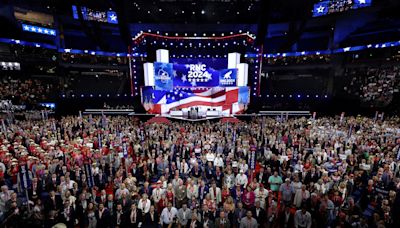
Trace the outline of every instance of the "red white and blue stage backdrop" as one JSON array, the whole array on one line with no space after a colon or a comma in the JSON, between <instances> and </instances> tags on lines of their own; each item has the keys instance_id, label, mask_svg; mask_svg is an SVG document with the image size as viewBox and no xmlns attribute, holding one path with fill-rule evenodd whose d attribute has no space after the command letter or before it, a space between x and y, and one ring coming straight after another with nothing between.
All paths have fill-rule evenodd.
<instances>
[{"instance_id":1,"label":"red white and blue stage backdrop","mask_svg":"<svg viewBox=\"0 0 400 228\"><path fill-rule=\"evenodd\" d=\"M202 110L214 110L223 115L240 113L244 111L249 103L250 91L247 86L238 86L238 68L228 69L227 58L207 58L209 59L200 58L198 59L171 59L171 61L165 60L165 62L155 62L151 65L155 68L147 71L154 78L154 82L142 87L141 92L142 103L146 111L150 113L161 114L168 114L172 111L183 111L192 107L201 107Z\"/></svg>"},{"instance_id":2,"label":"red white and blue stage backdrop","mask_svg":"<svg viewBox=\"0 0 400 228\"><path fill-rule=\"evenodd\" d=\"M249 103L249 96L250 92L248 87L219 87L201 88L197 87L183 88L177 88L168 91L164 90L158 90L150 86L142 87L142 102L144 107L148 112L157 114L168 113L172 110L181 110L181 109L199 106L218 107L224 111L229 111L229 113L234 114L243 112Z\"/></svg>"}]
</instances>

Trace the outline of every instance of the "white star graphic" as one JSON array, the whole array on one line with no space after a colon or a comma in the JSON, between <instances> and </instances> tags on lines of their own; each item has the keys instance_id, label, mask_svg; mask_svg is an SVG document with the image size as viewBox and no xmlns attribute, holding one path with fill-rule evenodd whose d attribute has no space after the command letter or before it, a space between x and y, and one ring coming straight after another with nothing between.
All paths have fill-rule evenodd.
<instances>
[{"instance_id":1,"label":"white star graphic","mask_svg":"<svg viewBox=\"0 0 400 228\"><path fill-rule=\"evenodd\" d=\"M185 64L185 68L189 68L189 64Z\"/></svg>"},{"instance_id":2,"label":"white star graphic","mask_svg":"<svg viewBox=\"0 0 400 228\"><path fill-rule=\"evenodd\" d=\"M24 30L29 30L29 26L27 25L25 25L24 28Z\"/></svg>"},{"instance_id":3,"label":"white star graphic","mask_svg":"<svg viewBox=\"0 0 400 228\"><path fill-rule=\"evenodd\" d=\"M117 16L115 14L111 14L110 17L111 22L112 21L116 21L117 20Z\"/></svg>"},{"instance_id":4,"label":"white star graphic","mask_svg":"<svg viewBox=\"0 0 400 228\"><path fill-rule=\"evenodd\" d=\"M176 77L177 77L177 71L175 70L173 70L173 76Z\"/></svg>"},{"instance_id":5,"label":"white star graphic","mask_svg":"<svg viewBox=\"0 0 400 228\"><path fill-rule=\"evenodd\" d=\"M206 81L213 79L212 78L212 74L208 72L206 73L208 74L205 74Z\"/></svg>"},{"instance_id":6,"label":"white star graphic","mask_svg":"<svg viewBox=\"0 0 400 228\"><path fill-rule=\"evenodd\" d=\"M321 4L317 9L318 14L319 13L323 13L325 8L325 6L324 8Z\"/></svg>"},{"instance_id":7,"label":"white star graphic","mask_svg":"<svg viewBox=\"0 0 400 228\"><path fill-rule=\"evenodd\" d=\"M175 97L174 96L170 99L175 100Z\"/></svg>"},{"instance_id":8,"label":"white star graphic","mask_svg":"<svg viewBox=\"0 0 400 228\"><path fill-rule=\"evenodd\" d=\"M50 33L51 35L55 35L55 31L53 30L51 30Z\"/></svg>"},{"instance_id":9,"label":"white star graphic","mask_svg":"<svg viewBox=\"0 0 400 228\"><path fill-rule=\"evenodd\" d=\"M197 85L195 81L192 81L191 84L194 88L196 85Z\"/></svg>"},{"instance_id":10,"label":"white star graphic","mask_svg":"<svg viewBox=\"0 0 400 228\"><path fill-rule=\"evenodd\" d=\"M31 27L31 31L34 32L36 32L36 28L35 27Z\"/></svg>"},{"instance_id":11,"label":"white star graphic","mask_svg":"<svg viewBox=\"0 0 400 228\"><path fill-rule=\"evenodd\" d=\"M185 82L187 81L186 77L187 76L183 74L181 78L182 81Z\"/></svg>"},{"instance_id":12,"label":"white star graphic","mask_svg":"<svg viewBox=\"0 0 400 228\"><path fill-rule=\"evenodd\" d=\"M38 32L41 33L43 32L42 28L38 28Z\"/></svg>"},{"instance_id":13,"label":"white star graphic","mask_svg":"<svg viewBox=\"0 0 400 228\"><path fill-rule=\"evenodd\" d=\"M49 32L46 28L44 31L45 34L48 34Z\"/></svg>"}]
</instances>

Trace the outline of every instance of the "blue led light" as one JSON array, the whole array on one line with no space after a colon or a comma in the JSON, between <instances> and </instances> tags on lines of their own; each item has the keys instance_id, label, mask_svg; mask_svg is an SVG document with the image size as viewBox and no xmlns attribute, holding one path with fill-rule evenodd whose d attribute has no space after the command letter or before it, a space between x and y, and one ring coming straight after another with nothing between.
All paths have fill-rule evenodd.
<instances>
[{"instance_id":1,"label":"blue led light","mask_svg":"<svg viewBox=\"0 0 400 228\"><path fill-rule=\"evenodd\" d=\"M31 25L26 24L22 24L22 30L28 32L36 33L45 35L56 36L56 31L57 30L53 29L42 27Z\"/></svg>"}]
</instances>

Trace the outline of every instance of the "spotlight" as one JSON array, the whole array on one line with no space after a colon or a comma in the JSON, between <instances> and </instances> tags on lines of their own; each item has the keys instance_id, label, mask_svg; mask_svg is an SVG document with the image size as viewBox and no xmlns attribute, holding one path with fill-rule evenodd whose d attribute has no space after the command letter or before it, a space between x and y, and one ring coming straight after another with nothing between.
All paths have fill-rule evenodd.
<instances>
[{"instance_id":1,"label":"spotlight","mask_svg":"<svg viewBox=\"0 0 400 228\"><path fill-rule=\"evenodd\" d=\"M297 95L297 98L301 98L301 95Z\"/></svg>"},{"instance_id":2,"label":"spotlight","mask_svg":"<svg viewBox=\"0 0 400 228\"><path fill-rule=\"evenodd\" d=\"M201 14L205 14L205 11L203 10L202 9Z\"/></svg>"}]
</instances>

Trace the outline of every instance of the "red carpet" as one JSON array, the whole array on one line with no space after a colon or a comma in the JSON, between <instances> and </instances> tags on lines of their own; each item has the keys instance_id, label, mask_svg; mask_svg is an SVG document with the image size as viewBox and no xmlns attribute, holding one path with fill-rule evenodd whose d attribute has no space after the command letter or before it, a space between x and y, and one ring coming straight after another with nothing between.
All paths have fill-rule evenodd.
<instances>
[{"instance_id":1,"label":"red carpet","mask_svg":"<svg viewBox=\"0 0 400 228\"><path fill-rule=\"evenodd\" d=\"M221 119L221 122L224 123L240 123L240 120L236 119L238 118L230 117L225 117Z\"/></svg>"},{"instance_id":2,"label":"red carpet","mask_svg":"<svg viewBox=\"0 0 400 228\"><path fill-rule=\"evenodd\" d=\"M168 120L168 119L164 117L160 117L156 116L157 117L152 117L150 120L146 121L146 124L154 124L152 123L161 124L170 124L170 120Z\"/></svg>"}]
</instances>

